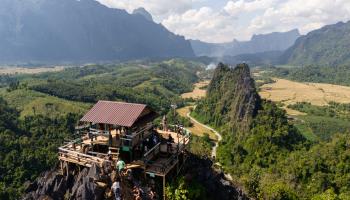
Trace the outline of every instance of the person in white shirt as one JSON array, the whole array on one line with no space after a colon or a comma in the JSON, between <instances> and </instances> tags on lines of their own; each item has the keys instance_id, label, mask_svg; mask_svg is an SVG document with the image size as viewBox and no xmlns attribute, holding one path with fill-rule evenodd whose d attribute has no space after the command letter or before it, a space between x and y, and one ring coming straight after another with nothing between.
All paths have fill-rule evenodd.
<instances>
[{"instance_id":1,"label":"person in white shirt","mask_svg":"<svg viewBox=\"0 0 350 200\"><path fill-rule=\"evenodd\" d=\"M121 200L121 195L120 182L119 178L117 178L114 183L113 183L111 188L115 196L115 200Z\"/></svg>"}]
</instances>

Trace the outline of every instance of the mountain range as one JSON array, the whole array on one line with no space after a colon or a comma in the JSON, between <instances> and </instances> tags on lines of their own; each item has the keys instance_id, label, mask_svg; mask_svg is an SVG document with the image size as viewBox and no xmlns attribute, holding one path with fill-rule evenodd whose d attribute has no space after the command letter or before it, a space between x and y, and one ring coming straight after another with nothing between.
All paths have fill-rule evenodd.
<instances>
[{"instance_id":1,"label":"mountain range","mask_svg":"<svg viewBox=\"0 0 350 200\"><path fill-rule=\"evenodd\" d=\"M300 35L299 30L295 29L287 32L276 32L267 34L255 35L252 36L251 40L247 41L240 41L234 40L233 42L225 43L208 43L197 40L191 40L191 44L194 51L197 56L223 57L224 56L234 56L242 54L252 54L265 52L276 51L283 51L287 49L293 45L296 40Z\"/></svg>"},{"instance_id":2,"label":"mountain range","mask_svg":"<svg viewBox=\"0 0 350 200\"><path fill-rule=\"evenodd\" d=\"M24 1L20 0L2 0L0 10L0 63L25 62L58 62L67 61L80 62L110 61L149 58L176 57L192 57L194 54L189 41L186 41L184 37L176 35L169 31L163 26L154 22L150 14L145 9L138 9L132 14L127 13L125 10L109 8L94 0L28 0Z\"/></svg>"},{"instance_id":3,"label":"mountain range","mask_svg":"<svg viewBox=\"0 0 350 200\"><path fill-rule=\"evenodd\" d=\"M311 32L306 35L299 38L292 47L291 47L282 55L281 62L285 64L296 65L323 65L330 66L335 65L350 64L350 21L346 23L342 22L331 25L327 25L322 28Z\"/></svg>"}]
</instances>

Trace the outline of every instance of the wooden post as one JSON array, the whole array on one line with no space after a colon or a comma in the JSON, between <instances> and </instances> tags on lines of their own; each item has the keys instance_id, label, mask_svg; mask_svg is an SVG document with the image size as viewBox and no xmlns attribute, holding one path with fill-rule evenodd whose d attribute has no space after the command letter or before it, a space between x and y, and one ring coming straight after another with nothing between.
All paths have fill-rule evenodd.
<instances>
[{"instance_id":1,"label":"wooden post","mask_svg":"<svg viewBox=\"0 0 350 200\"><path fill-rule=\"evenodd\" d=\"M178 153L177 155L177 165L176 163L177 171L177 176L179 173L179 164Z\"/></svg>"},{"instance_id":2,"label":"wooden post","mask_svg":"<svg viewBox=\"0 0 350 200\"><path fill-rule=\"evenodd\" d=\"M68 178L69 174L69 164L66 160L65 162L66 168L66 175Z\"/></svg>"},{"instance_id":3,"label":"wooden post","mask_svg":"<svg viewBox=\"0 0 350 200\"><path fill-rule=\"evenodd\" d=\"M60 161L61 171L62 175L64 175L63 161L62 160Z\"/></svg>"},{"instance_id":4,"label":"wooden post","mask_svg":"<svg viewBox=\"0 0 350 200\"><path fill-rule=\"evenodd\" d=\"M166 175L164 175L163 178L163 200L166 200L166 180L165 182Z\"/></svg>"}]
</instances>

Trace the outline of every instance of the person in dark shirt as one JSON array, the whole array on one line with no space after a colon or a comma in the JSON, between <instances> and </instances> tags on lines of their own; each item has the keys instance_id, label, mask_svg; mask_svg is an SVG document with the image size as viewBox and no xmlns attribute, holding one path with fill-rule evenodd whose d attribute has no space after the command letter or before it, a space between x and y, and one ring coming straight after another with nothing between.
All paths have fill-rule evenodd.
<instances>
[{"instance_id":1,"label":"person in dark shirt","mask_svg":"<svg viewBox=\"0 0 350 200\"><path fill-rule=\"evenodd\" d=\"M171 135L172 134L169 134L167 142L167 149L168 153L171 153L172 151L172 144L174 140Z\"/></svg>"}]
</instances>

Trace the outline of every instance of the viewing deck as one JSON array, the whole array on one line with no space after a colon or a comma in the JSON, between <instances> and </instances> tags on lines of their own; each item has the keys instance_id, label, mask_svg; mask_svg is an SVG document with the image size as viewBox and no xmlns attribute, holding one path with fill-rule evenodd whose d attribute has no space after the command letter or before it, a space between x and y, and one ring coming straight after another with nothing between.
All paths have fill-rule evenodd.
<instances>
[{"instance_id":1,"label":"viewing deck","mask_svg":"<svg viewBox=\"0 0 350 200\"><path fill-rule=\"evenodd\" d=\"M86 167L90 167L95 164L102 168L105 163L110 163L111 165L115 165L119 158L119 148L127 147L132 149L137 144L141 143L142 138L148 137L151 131L150 131L153 126L148 125L133 134L126 136L120 136L117 132L111 133L112 139L112 146L109 146L109 133L102 131L98 131L93 129L89 129L90 133L85 133L82 137L72 141L65 145L59 148L59 161L72 163ZM142 155L140 159L131 161L126 167L134 168L137 167L144 168L146 173L158 176L165 176L179 161L179 156L186 148L190 139L190 132L183 128L183 134L170 131L156 130L155 131L161 138L158 143ZM109 150L113 149L117 151L117 153L110 153L112 160L109 159L109 154L98 152L92 150L92 145L102 145L108 147ZM173 137L173 142L168 142L169 136ZM126 145L126 141L130 141Z\"/></svg>"}]
</instances>

